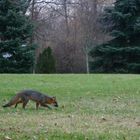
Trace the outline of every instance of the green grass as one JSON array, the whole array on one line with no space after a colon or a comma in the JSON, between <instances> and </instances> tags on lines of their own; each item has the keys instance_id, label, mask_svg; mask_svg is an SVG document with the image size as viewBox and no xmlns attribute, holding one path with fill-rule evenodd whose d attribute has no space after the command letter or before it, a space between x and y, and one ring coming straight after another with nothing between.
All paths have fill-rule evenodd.
<instances>
[{"instance_id":1,"label":"green grass","mask_svg":"<svg viewBox=\"0 0 140 140\"><path fill-rule=\"evenodd\" d=\"M111 74L105 75L101 74L89 75L81 74L83 75L76 75L72 74L68 75L11 75L5 74L0 76L0 103L1 107L4 104L19 91L25 89L33 89L45 93L49 95L56 96L59 104L59 108L50 110L42 107L37 110L35 108L35 103L31 102L27 105L26 110L22 109L21 104L15 109L14 107L8 108L4 108L0 107L0 140L5 140L7 136L13 140L82 140L140 140L140 75L115 75Z\"/></svg>"}]
</instances>

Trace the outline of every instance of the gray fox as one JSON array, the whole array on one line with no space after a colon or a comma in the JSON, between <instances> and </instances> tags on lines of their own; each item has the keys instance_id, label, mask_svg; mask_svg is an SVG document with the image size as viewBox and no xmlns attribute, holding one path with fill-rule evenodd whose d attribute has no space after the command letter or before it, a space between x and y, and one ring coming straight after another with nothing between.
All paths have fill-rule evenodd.
<instances>
[{"instance_id":1,"label":"gray fox","mask_svg":"<svg viewBox=\"0 0 140 140\"><path fill-rule=\"evenodd\" d=\"M41 93L37 91L29 90L23 90L16 94L16 96L11 99L7 104L3 105L3 107L9 107L13 105L15 105L15 109L19 103L22 103L23 105L23 109L25 109L25 107L27 104L29 100L31 100L35 102L36 102L36 109L38 109L39 105L44 106L42 107L49 107L47 108L51 109L50 106L47 106L49 105L47 104L52 105L56 107L58 107L58 104L55 97L51 97Z\"/></svg>"}]
</instances>

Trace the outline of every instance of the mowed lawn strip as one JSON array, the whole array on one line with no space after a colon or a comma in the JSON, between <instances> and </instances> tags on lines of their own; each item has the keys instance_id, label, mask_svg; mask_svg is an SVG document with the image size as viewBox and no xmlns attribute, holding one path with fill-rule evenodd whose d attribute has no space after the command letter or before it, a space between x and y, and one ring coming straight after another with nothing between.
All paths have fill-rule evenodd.
<instances>
[{"instance_id":1,"label":"mowed lawn strip","mask_svg":"<svg viewBox=\"0 0 140 140\"><path fill-rule=\"evenodd\" d=\"M25 110L22 109L22 105L20 105L15 109L14 107L8 108L4 108L0 107L0 140L3 140L7 138L11 138L13 140L58 140L126 140L139 140L140 136L140 75L125 75L117 74L119 75L107 74L62 74L47 75L39 74L41 75L20 74L22 75L14 74L0 74L0 104L1 106L6 103L19 91L25 89L31 89L36 90L51 96L56 96L59 104L59 108L54 108L51 110L41 107L37 111L35 108L35 103L31 101L28 104Z\"/></svg>"}]
</instances>

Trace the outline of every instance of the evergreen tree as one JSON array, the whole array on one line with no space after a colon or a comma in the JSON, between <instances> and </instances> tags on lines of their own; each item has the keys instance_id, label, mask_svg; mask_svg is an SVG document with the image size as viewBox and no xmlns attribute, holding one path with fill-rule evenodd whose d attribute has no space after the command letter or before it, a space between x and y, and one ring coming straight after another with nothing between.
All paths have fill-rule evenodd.
<instances>
[{"instance_id":1,"label":"evergreen tree","mask_svg":"<svg viewBox=\"0 0 140 140\"><path fill-rule=\"evenodd\" d=\"M56 69L55 71L55 60L52 54L52 51L50 47L49 47L46 49L39 55L36 66L36 72L39 73L55 73Z\"/></svg>"},{"instance_id":2,"label":"evergreen tree","mask_svg":"<svg viewBox=\"0 0 140 140\"><path fill-rule=\"evenodd\" d=\"M0 0L0 72L3 73L24 73L31 72L33 64L33 46L32 48L29 44L29 40L28 40L32 33L32 25L31 23L25 14L24 15L25 10L24 6L26 6L26 1L28 0Z\"/></svg>"},{"instance_id":3,"label":"evergreen tree","mask_svg":"<svg viewBox=\"0 0 140 140\"><path fill-rule=\"evenodd\" d=\"M116 0L113 7L105 9L105 14L102 16L101 21L107 32L109 32L114 38L114 39L106 43L96 47L91 50L90 54L93 58L93 63L91 63L91 68L93 72L111 72L116 73L120 72L125 73L140 73L140 42L139 38L140 34L140 1L138 0Z\"/></svg>"}]
</instances>

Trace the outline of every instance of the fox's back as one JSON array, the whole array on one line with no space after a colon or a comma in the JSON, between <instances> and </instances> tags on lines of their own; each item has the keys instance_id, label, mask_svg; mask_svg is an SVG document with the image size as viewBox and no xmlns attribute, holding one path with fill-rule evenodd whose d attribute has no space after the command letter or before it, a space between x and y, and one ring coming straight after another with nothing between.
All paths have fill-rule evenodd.
<instances>
[{"instance_id":1,"label":"fox's back","mask_svg":"<svg viewBox=\"0 0 140 140\"><path fill-rule=\"evenodd\" d=\"M40 100L41 101L46 95L43 94L37 91L31 90L24 90L20 92L19 91L18 95L24 98L28 98L35 101L39 101Z\"/></svg>"}]
</instances>

